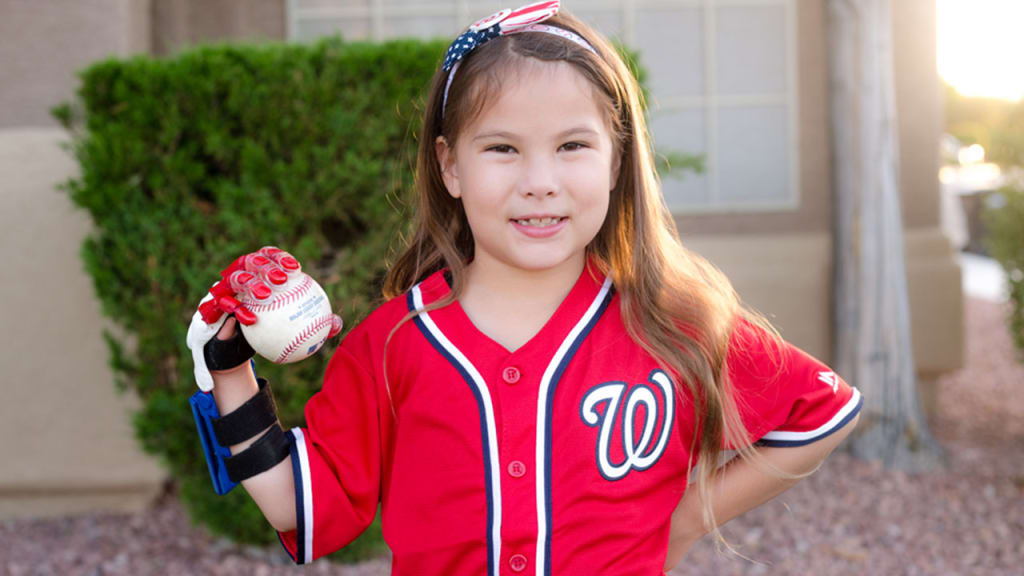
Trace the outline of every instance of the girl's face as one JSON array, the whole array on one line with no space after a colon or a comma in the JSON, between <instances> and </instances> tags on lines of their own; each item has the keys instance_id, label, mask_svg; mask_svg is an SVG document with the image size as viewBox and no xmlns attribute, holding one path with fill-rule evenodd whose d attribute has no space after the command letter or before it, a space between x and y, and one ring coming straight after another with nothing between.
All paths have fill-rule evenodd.
<instances>
[{"instance_id":1,"label":"girl's face","mask_svg":"<svg viewBox=\"0 0 1024 576\"><path fill-rule=\"evenodd\" d=\"M462 128L453 151L443 137L437 139L436 149L448 193L461 199L475 243L475 263L535 272L583 264L586 247L599 231L607 214L610 192L616 181L619 164L611 136L589 81L566 62L531 61L505 82L503 92L481 112L472 123Z\"/></svg>"}]
</instances>

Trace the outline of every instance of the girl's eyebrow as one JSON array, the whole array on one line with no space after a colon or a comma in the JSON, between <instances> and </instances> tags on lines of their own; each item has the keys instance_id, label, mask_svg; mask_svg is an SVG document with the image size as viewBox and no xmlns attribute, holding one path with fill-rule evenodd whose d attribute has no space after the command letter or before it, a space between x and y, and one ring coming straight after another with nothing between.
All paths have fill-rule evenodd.
<instances>
[{"instance_id":1,"label":"girl's eyebrow","mask_svg":"<svg viewBox=\"0 0 1024 576\"><path fill-rule=\"evenodd\" d=\"M598 132L592 128L587 126L576 126L563 131L556 135L556 139L561 139L572 135L583 134L597 136ZM510 132L499 130L485 132L472 137L472 141L475 141L490 138L512 139L516 136Z\"/></svg>"}]
</instances>

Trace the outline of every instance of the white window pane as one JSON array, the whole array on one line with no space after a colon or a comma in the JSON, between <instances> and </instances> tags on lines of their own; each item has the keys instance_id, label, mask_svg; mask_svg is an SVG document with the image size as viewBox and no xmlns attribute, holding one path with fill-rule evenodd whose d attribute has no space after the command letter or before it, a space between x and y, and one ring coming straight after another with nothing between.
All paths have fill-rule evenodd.
<instances>
[{"instance_id":1,"label":"white window pane","mask_svg":"<svg viewBox=\"0 0 1024 576\"><path fill-rule=\"evenodd\" d=\"M514 9L525 4L526 2L517 3L500 0L469 0L468 5L471 21L460 24L462 28L468 27L476 20L488 16L506 8Z\"/></svg>"},{"instance_id":2,"label":"white window pane","mask_svg":"<svg viewBox=\"0 0 1024 576\"><path fill-rule=\"evenodd\" d=\"M345 40L364 40L369 38L371 29L369 18L324 18L311 20L299 20L296 27L296 36L293 40L299 42L309 42L321 37L341 34Z\"/></svg>"},{"instance_id":3,"label":"white window pane","mask_svg":"<svg viewBox=\"0 0 1024 576\"><path fill-rule=\"evenodd\" d=\"M431 9L442 8L448 7L453 15L455 14L455 2L451 0L381 0L384 7L388 7L397 6L401 7L406 6L413 6L418 8L427 7Z\"/></svg>"},{"instance_id":4,"label":"white window pane","mask_svg":"<svg viewBox=\"0 0 1024 576\"><path fill-rule=\"evenodd\" d=\"M636 27L635 38L636 49L640 52L641 63L649 71L648 84L653 96L661 98L704 95L704 78L703 17L701 8L659 9L643 9L638 7L635 22Z\"/></svg>"},{"instance_id":5,"label":"white window pane","mask_svg":"<svg viewBox=\"0 0 1024 576\"><path fill-rule=\"evenodd\" d=\"M382 33L383 39L407 37L429 38L455 36L455 15L447 16L388 17L383 20Z\"/></svg>"},{"instance_id":6,"label":"white window pane","mask_svg":"<svg viewBox=\"0 0 1024 576\"><path fill-rule=\"evenodd\" d=\"M343 9L358 8L368 8L372 0L296 0L295 5L300 9L345 8Z\"/></svg>"},{"instance_id":7,"label":"white window pane","mask_svg":"<svg viewBox=\"0 0 1024 576\"><path fill-rule=\"evenodd\" d=\"M689 109L659 115L651 120L651 130L654 142L655 154L659 157L671 154L684 154L694 156L705 156L706 126L703 109ZM661 174L663 190L668 206L672 208L707 204L709 197L706 173L697 174L688 171L680 174Z\"/></svg>"},{"instance_id":8,"label":"white window pane","mask_svg":"<svg viewBox=\"0 0 1024 576\"><path fill-rule=\"evenodd\" d=\"M582 21L596 30L603 35L610 39L616 38L621 39L623 34L622 11L618 10L611 11L607 10L593 11L582 10L578 5L573 13Z\"/></svg>"},{"instance_id":9,"label":"white window pane","mask_svg":"<svg viewBox=\"0 0 1024 576\"><path fill-rule=\"evenodd\" d=\"M719 199L725 203L764 202L783 202L790 198L789 156L790 152L788 117L785 107L737 107L720 109L718 119L719 130L717 156L719 180Z\"/></svg>"},{"instance_id":10,"label":"white window pane","mask_svg":"<svg viewBox=\"0 0 1024 576\"><path fill-rule=\"evenodd\" d=\"M784 92L786 87L786 14L784 6L759 6L753 7L729 6L716 9L716 52L717 93L722 94L778 93Z\"/></svg>"}]
</instances>

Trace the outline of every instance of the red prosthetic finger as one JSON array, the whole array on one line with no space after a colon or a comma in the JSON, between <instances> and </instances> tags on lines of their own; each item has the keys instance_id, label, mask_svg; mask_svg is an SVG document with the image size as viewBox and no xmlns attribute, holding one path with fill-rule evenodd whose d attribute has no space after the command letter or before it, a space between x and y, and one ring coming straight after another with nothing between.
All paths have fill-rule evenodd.
<instances>
[{"instance_id":1,"label":"red prosthetic finger","mask_svg":"<svg viewBox=\"0 0 1024 576\"><path fill-rule=\"evenodd\" d=\"M234 314L238 321L245 325L253 325L257 320L256 315L245 307L236 299L230 296L223 296L217 300L217 306L222 310L229 313Z\"/></svg>"},{"instance_id":2,"label":"red prosthetic finger","mask_svg":"<svg viewBox=\"0 0 1024 576\"><path fill-rule=\"evenodd\" d=\"M223 311L218 308L216 304L216 299L212 299L201 303L198 308L201 317L206 324L212 324L219 320L223 314Z\"/></svg>"},{"instance_id":3,"label":"red prosthetic finger","mask_svg":"<svg viewBox=\"0 0 1024 576\"><path fill-rule=\"evenodd\" d=\"M227 267L221 271L221 275L224 280L228 279L230 275L234 272L238 270L244 269L247 257L251 254L246 254L239 257L234 261Z\"/></svg>"},{"instance_id":4,"label":"red prosthetic finger","mask_svg":"<svg viewBox=\"0 0 1024 576\"><path fill-rule=\"evenodd\" d=\"M265 285L262 281L253 274L247 271L241 270L237 270L231 274L228 280L233 290L237 294L250 294L257 300L264 300L270 297L272 293L271 289Z\"/></svg>"},{"instance_id":5,"label":"red prosthetic finger","mask_svg":"<svg viewBox=\"0 0 1024 576\"><path fill-rule=\"evenodd\" d=\"M288 276L274 261L258 253L247 255L245 262L245 270L253 273L259 276L265 283L275 285L281 285L287 282Z\"/></svg>"},{"instance_id":6,"label":"red prosthetic finger","mask_svg":"<svg viewBox=\"0 0 1024 576\"><path fill-rule=\"evenodd\" d=\"M208 324L212 324L220 319L224 311L218 307L217 301L224 296L234 296L234 291L228 282L221 281L212 286L209 292L213 299L201 303L199 306L199 311L204 321Z\"/></svg>"},{"instance_id":7,"label":"red prosthetic finger","mask_svg":"<svg viewBox=\"0 0 1024 576\"><path fill-rule=\"evenodd\" d=\"M328 338L332 338L342 331L342 320L339 315L334 314L332 317L332 323L331 328L328 335Z\"/></svg>"},{"instance_id":8,"label":"red prosthetic finger","mask_svg":"<svg viewBox=\"0 0 1024 576\"><path fill-rule=\"evenodd\" d=\"M261 272L264 279L275 285L282 285L286 283L288 279L287 274L279 267L276 264L272 266L268 266Z\"/></svg>"},{"instance_id":9,"label":"red prosthetic finger","mask_svg":"<svg viewBox=\"0 0 1024 576\"><path fill-rule=\"evenodd\" d=\"M276 247L268 246L261 249L259 252L272 260L287 272L294 272L300 270L300 265L297 259L296 259L288 253Z\"/></svg>"},{"instance_id":10,"label":"red prosthetic finger","mask_svg":"<svg viewBox=\"0 0 1024 576\"><path fill-rule=\"evenodd\" d=\"M279 286L285 284L288 279L288 275L271 259L258 253L248 255L244 269L257 275L264 283Z\"/></svg>"}]
</instances>

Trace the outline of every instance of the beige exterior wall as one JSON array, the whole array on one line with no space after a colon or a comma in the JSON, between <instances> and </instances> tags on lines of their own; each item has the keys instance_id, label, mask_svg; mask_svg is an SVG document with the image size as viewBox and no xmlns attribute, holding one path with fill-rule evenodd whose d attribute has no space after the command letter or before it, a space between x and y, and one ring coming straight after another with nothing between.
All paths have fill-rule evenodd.
<instances>
[{"instance_id":1,"label":"beige exterior wall","mask_svg":"<svg viewBox=\"0 0 1024 576\"><path fill-rule=\"evenodd\" d=\"M49 116L48 108L69 97L77 83L75 72L99 58L143 52L167 54L200 41L283 39L287 25L284 0L0 0L0 167L0 171L10 175L0 198L0 229L13 277L34 279L34 283L13 282L0 289L0 312L10 325L20 327L17 342L9 335L0 354L3 368L0 390L7 400L0 430L0 459L18 464L0 468L0 516L57 514L93 509L121 509L141 506L158 490L164 473L136 447L129 421L132 399L115 395L101 331L105 324L77 253L90 224L53 186L75 173L74 161L58 146L64 137ZM772 318L787 339L825 361L831 362L832 182L825 0L798 0L800 207L791 211L677 216L684 243L710 259L730 277L744 301ZM960 274L948 242L938 230L937 142L942 120L941 95L935 70L934 3L930 0L895 1L893 16L906 253L914 351L918 372L925 381L962 364L963 330Z\"/></svg>"},{"instance_id":2,"label":"beige exterior wall","mask_svg":"<svg viewBox=\"0 0 1024 576\"><path fill-rule=\"evenodd\" d=\"M152 49L154 54L164 55L201 42L283 40L285 36L285 0L152 0Z\"/></svg>"},{"instance_id":3,"label":"beige exterior wall","mask_svg":"<svg viewBox=\"0 0 1024 576\"><path fill-rule=\"evenodd\" d=\"M116 395L101 332L104 323L89 278L84 274L78 251L91 226L87 217L73 208L66 194L54 188L78 169L72 157L58 146L66 137L49 115L50 108L70 98L78 83L77 72L98 59L149 51L149 2L145 0L64 0L60 1L0 0L0 125L0 173L6 174L0 201L0 236L4 248L6 281L0 291L0 314L9 330L0 349L0 392L4 395L0 445L0 516L65 514L94 509L123 510L143 507L161 488L165 473L137 446L130 422L133 397Z\"/></svg>"},{"instance_id":4,"label":"beige exterior wall","mask_svg":"<svg viewBox=\"0 0 1024 576\"><path fill-rule=\"evenodd\" d=\"M0 128L36 126L57 126L49 114L49 109L72 96L77 83L76 73L94 61L109 57L149 51L148 0L52 0L44 2L33 0L0 0L0 86Z\"/></svg>"},{"instance_id":5,"label":"beige exterior wall","mask_svg":"<svg viewBox=\"0 0 1024 576\"><path fill-rule=\"evenodd\" d=\"M0 243L5 249L5 274L0 311L7 329L0 350L0 392L3 396L3 417L0 421L0 504L0 518L23 514L37 515L78 511L100 505L105 509L130 509L140 507L159 491L164 475L153 460L139 450L130 422L133 397L116 395L108 363L108 350L101 336L104 321L89 278L83 273L79 250L91 226L87 215L73 208L66 194L56 191L55 186L76 173L77 163L58 145L67 139L59 128L0 129L0 173L7 175L0 201Z\"/></svg>"},{"instance_id":6,"label":"beige exterior wall","mask_svg":"<svg viewBox=\"0 0 1024 576\"><path fill-rule=\"evenodd\" d=\"M905 226L909 228L933 228L939 226L939 151L938 142L943 130L944 121L943 94L937 73L937 52L936 9L934 0L903 0L893 2L894 75L896 80L896 103L899 111L898 124L900 135L900 183L903 196L902 206Z\"/></svg>"},{"instance_id":7,"label":"beige exterior wall","mask_svg":"<svg viewBox=\"0 0 1024 576\"><path fill-rule=\"evenodd\" d=\"M743 299L773 319L783 336L824 361L831 362L832 209L831 132L829 113L828 58L825 0L799 0L799 6L801 204L796 211L774 213L676 215L683 242L705 256L727 273ZM900 178L905 236L904 241L915 366L923 382L963 365L963 312L960 271L950 243L939 228L938 143L944 121L936 62L935 4L930 0L903 0L893 3L895 85L901 161Z\"/></svg>"}]
</instances>

